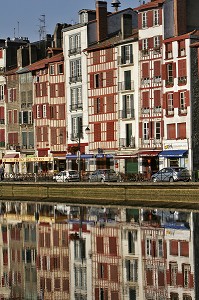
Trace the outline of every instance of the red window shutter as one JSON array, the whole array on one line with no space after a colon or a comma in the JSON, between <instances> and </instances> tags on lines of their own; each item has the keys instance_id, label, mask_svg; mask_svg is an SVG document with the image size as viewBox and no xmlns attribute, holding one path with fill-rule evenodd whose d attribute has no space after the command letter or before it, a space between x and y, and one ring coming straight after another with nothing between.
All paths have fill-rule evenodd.
<instances>
[{"instance_id":1,"label":"red window shutter","mask_svg":"<svg viewBox=\"0 0 199 300\"><path fill-rule=\"evenodd\" d=\"M159 12L159 25L162 25L162 15L163 11L160 7Z\"/></svg>"},{"instance_id":2,"label":"red window shutter","mask_svg":"<svg viewBox=\"0 0 199 300\"><path fill-rule=\"evenodd\" d=\"M62 127L64 128L60 128L60 134L62 135L63 141L62 139L62 144L65 144L66 142L66 127Z\"/></svg>"},{"instance_id":3,"label":"red window shutter","mask_svg":"<svg viewBox=\"0 0 199 300\"><path fill-rule=\"evenodd\" d=\"M3 58L3 49L0 49L0 59Z\"/></svg>"},{"instance_id":4,"label":"red window shutter","mask_svg":"<svg viewBox=\"0 0 199 300\"><path fill-rule=\"evenodd\" d=\"M4 108L2 105L0 108L0 120L5 120Z\"/></svg>"},{"instance_id":5,"label":"red window shutter","mask_svg":"<svg viewBox=\"0 0 199 300\"><path fill-rule=\"evenodd\" d=\"M142 14L140 13L138 13L138 29L141 29L142 27ZM141 49L140 48L140 50L141 50Z\"/></svg>"},{"instance_id":6,"label":"red window shutter","mask_svg":"<svg viewBox=\"0 0 199 300\"><path fill-rule=\"evenodd\" d=\"M161 137L164 137L164 122L162 119L161 124ZM165 247L165 252L164 252L166 255L166 249ZM166 245L165 246L166 248Z\"/></svg>"},{"instance_id":7,"label":"red window shutter","mask_svg":"<svg viewBox=\"0 0 199 300\"><path fill-rule=\"evenodd\" d=\"M140 122L139 125L139 138L142 138L143 131L142 126L142 122Z\"/></svg>"},{"instance_id":8,"label":"red window shutter","mask_svg":"<svg viewBox=\"0 0 199 300\"><path fill-rule=\"evenodd\" d=\"M181 40L180 42L179 40L179 49L185 49L185 40Z\"/></svg>"},{"instance_id":9,"label":"red window shutter","mask_svg":"<svg viewBox=\"0 0 199 300\"><path fill-rule=\"evenodd\" d=\"M94 142L98 142L101 141L101 123L98 123L94 124Z\"/></svg>"},{"instance_id":10,"label":"red window shutter","mask_svg":"<svg viewBox=\"0 0 199 300\"><path fill-rule=\"evenodd\" d=\"M186 104L186 106L190 106L190 92L187 90L185 94Z\"/></svg>"},{"instance_id":11,"label":"red window shutter","mask_svg":"<svg viewBox=\"0 0 199 300\"><path fill-rule=\"evenodd\" d=\"M174 240L171 240L170 243L170 255L173 255L178 256L178 241Z\"/></svg>"},{"instance_id":12,"label":"red window shutter","mask_svg":"<svg viewBox=\"0 0 199 300\"><path fill-rule=\"evenodd\" d=\"M161 91L159 90L154 90L154 107L160 107L161 105Z\"/></svg>"},{"instance_id":13,"label":"red window shutter","mask_svg":"<svg viewBox=\"0 0 199 300\"><path fill-rule=\"evenodd\" d=\"M186 63L186 59L181 59L183 60L179 60L178 63L178 77L183 77L187 76Z\"/></svg>"},{"instance_id":14,"label":"red window shutter","mask_svg":"<svg viewBox=\"0 0 199 300\"><path fill-rule=\"evenodd\" d=\"M152 38L148 38L148 48L150 49L154 47L154 39Z\"/></svg>"},{"instance_id":15,"label":"red window shutter","mask_svg":"<svg viewBox=\"0 0 199 300\"><path fill-rule=\"evenodd\" d=\"M0 142L5 142L5 129L0 129Z\"/></svg>"},{"instance_id":16,"label":"red window shutter","mask_svg":"<svg viewBox=\"0 0 199 300\"><path fill-rule=\"evenodd\" d=\"M104 250L103 237L96 237L96 241L97 253L104 253Z\"/></svg>"},{"instance_id":17,"label":"red window shutter","mask_svg":"<svg viewBox=\"0 0 199 300\"><path fill-rule=\"evenodd\" d=\"M13 133L13 138L14 144L18 144L18 133L16 132L17 133Z\"/></svg>"},{"instance_id":18,"label":"red window shutter","mask_svg":"<svg viewBox=\"0 0 199 300\"><path fill-rule=\"evenodd\" d=\"M119 296L118 291L111 291L111 300L119 300Z\"/></svg>"},{"instance_id":19,"label":"red window shutter","mask_svg":"<svg viewBox=\"0 0 199 300\"><path fill-rule=\"evenodd\" d=\"M177 285L179 286L183 286L183 274L182 273L178 273L177 276Z\"/></svg>"},{"instance_id":20,"label":"red window shutter","mask_svg":"<svg viewBox=\"0 0 199 300\"><path fill-rule=\"evenodd\" d=\"M64 86L64 82L60 82L62 83L58 83L58 97L64 97L65 95Z\"/></svg>"},{"instance_id":21,"label":"red window shutter","mask_svg":"<svg viewBox=\"0 0 199 300\"><path fill-rule=\"evenodd\" d=\"M90 74L90 89L93 89L94 87L94 74Z\"/></svg>"},{"instance_id":22,"label":"red window shutter","mask_svg":"<svg viewBox=\"0 0 199 300\"><path fill-rule=\"evenodd\" d=\"M99 51L94 51L93 54L93 64L95 65L100 63L100 51L98 50Z\"/></svg>"},{"instance_id":23,"label":"red window shutter","mask_svg":"<svg viewBox=\"0 0 199 300\"><path fill-rule=\"evenodd\" d=\"M10 109L8 112L8 123L11 124L12 124L12 111Z\"/></svg>"},{"instance_id":24,"label":"red window shutter","mask_svg":"<svg viewBox=\"0 0 199 300\"><path fill-rule=\"evenodd\" d=\"M181 139L185 139L186 137L186 123L185 122L183 123L178 123L177 127L178 129L178 138Z\"/></svg>"},{"instance_id":25,"label":"red window shutter","mask_svg":"<svg viewBox=\"0 0 199 300\"><path fill-rule=\"evenodd\" d=\"M14 110L14 123L16 124L18 120L18 117L17 119L18 115L18 111L16 110Z\"/></svg>"},{"instance_id":26,"label":"red window shutter","mask_svg":"<svg viewBox=\"0 0 199 300\"><path fill-rule=\"evenodd\" d=\"M142 108L149 108L149 91L146 91L142 93Z\"/></svg>"},{"instance_id":27,"label":"red window shutter","mask_svg":"<svg viewBox=\"0 0 199 300\"><path fill-rule=\"evenodd\" d=\"M51 98L56 96L56 85L54 84L50 84L50 96Z\"/></svg>"},{"instance_id":28,"label":"red window shutter","mask_svg":"<svg viewBox=\"0 0 199 300\"><path fill-rule=\"evenodd\" d=\"M176 139L175 124L168 124L167 127L167 139Z\"/></svg>"},{"instance_id":29,"label":"red window shutter","mask_svg":"<svg viewBox=\"0 0 199 300\"><path fill-rule=\"evenodd\" d=\"M118 266L116 265L110 265L110 280L114 282L118 282Z\"/></svg>"},{"instance_id":30,"label":"red window shutter","mask_svg":"<svg viewBox=\"0 0 199 300\"><path fill-rule=\"evenodd\" d=\"M149 78L149 63L143 63L142 66L142 78Z\"/></svg>"},{"instance_id":31,"label":"red window shutter","mask_svg":"<svg viewBox=\"0 0 199 300\"><path fill-rule=\"evenodd\" d=\"M173 70L173 78L176 78L176 63L174 63L172 64Z\"/></svg>"},{"instance_id":32,"label":"red window shutter","mask_svg":"<svg viewBox=\"0 0 199 300\"><path fill-rule=\"evenodd\" d=\"M147 25L148 27L152 27L153 25L153 12L151 9L149 12L148 10L147 17Z\"/></svg>"},{"instance_id":33,"label":"red window shutter","mask_svg":"<svg viewBox=\"0 0 199 300\"><path fill-rule=\"evenodd\" d=\"M13 96L12 94L13 98L13 101L16 101L17 99L17 93L16 88L13 88Z\"/></svg>"},{"instance_id":34,"label":"red window shutter","mask_svg":"<svg viewBox=\"0 0 199 300\"><path fill-rule=\"evenodd\" d=\"M107 280L108 278L108 264L106 263L103 264L104 272L104 277L103 278Z\"/></svg>"},{"instance_id":35,"label":"red window shutter","mask_svg":"<svg viewBox=\"0 0 199 300\"><path fill-rule=\"evenodd\" d=\"M108 95L106 98L106 109L107 113L111 113L114 112L114 95Z\"/></svg>"},{"instance_id":36,"label":"red window shutter","mask_svg":"<svg viewBox=\"0 0 199 300\"><path fill-rule=\"evenodd\" d=\"M58 230L54 230L53 235L53 243L54 247L58 247L59 245L59 231Z\"/></svg>"},{"instance_id":37,"label":"red window shutter","mask_svg":"<svg viewBox=\"0 0 199 300\"><path fill-rule=\"evenodd\" d=\"M165 286L164 274L164 270L158 270L158 285L161 286Z\"/></svg>"},{"instance_id":38,"label":"red window shutter","mask_svg":"<svg viewBox=\"0 0 199 300\"><path fill-rule=\"evenodd\" d=\"M41 142L42 140L41 127L37 127L36 130L37 133L36 138L37 142Z\"/></svg>"},{"instance_id":39,"label":"red window shutter","mask_svg":"<svg viewBox=\"0 0 199 300\"><path fill-rule=\"evenodd\" d=\"M104 111L104 98L100 98L100 113L103 113Z\"/></svg>"},{"instance_id":40,"label":"red window shutter","mask_svg":"<svg viewBox=\"0 0 199 300\"><path fill-rule=\"evenodd\" d=\"M106 72L106 86L108 87L113 86L113 79L114 73L113 75L113 70L110 70Z\"/></svg>"},{"instance_id":41,"label":"red window shutter","mask_svg":"<svg viewBox=\"0 0 199 300\"><path fill-rule=\"evenodd\" d=\"M41 93L40 87L40 83L35 83L35 93L36 97L40 97Z\"/></svg>"},{"instance_id":42,"label":"red window shutter","mask_svg":"<svg viewBox=\"0 0 199 300\"><path fill-rule=\"evenodd\" d=\"M99 75L99 87L103 87L103 74L102 71Z\"/></svg>"},{"instance_id":43,"label":"red window shutter","mask_svg":"<svg viewBox=\"0 0 199 300\"><path fill-rule=\"evenodd\" d=\"M153 271L148 269L147 271L146 269L146 276L147 284L148 286L152 286L153 284Z\"/></svg>"},{"instance_id":44,"label":"red window shutter","mask_svg":"<svg viewBox=\"0 0 199 300\"><path fill-rule=\"evenodd\" d=\"M65 292L69 292L69 279L63 279L63 291Z\"/></svg>"},{"instance_id":45,"label":"red window shutter","mask_svg":"<svg viewBox=\"0 0 199 300\"><path fill-rule=\"evenodd\" d=\"M58 108L59 108L59 113L58 118L64 120L65 120L65 104L60 104Z\"/></svg>"},{"instance_id":46,"label":"red window shutter","mask_svg":"<svg viewBox=\"0 0 199 300\"><path fill-rule=\"evenodd\" d=\"M44 142L48 142L48 128L49 127L45 126L43 128L43 140Z\"/></svg>"},{"instance_id":47,"label":"red window shutter","mask_svg":"<svg viewBox=\"0 0 199 300\"><path fill-rule=\"evenodd\" d=\"M116 237L109 237L109 253L112 255L117 255L117 250Z\"/></svg>"},{"instance_id":48,"label":"red window shutter","mask_svg":"<svg viewBox=\"0 0 199 300\"><path fill-rule=\"evenodd\" d=\"M179 94L180 93L177 92L173 93L173 107L179 107Z\"/></svg>"},{"instance_id":49,"label":"red window shutter","mask_svg":"<svg viewBox=\"0 0 199 300\"><path fill-rule=\"evenodd\" d=\"M113 48L110 48L106 49L106 62L110 62L113 61Z\"/></svg>"},{"instance_id":50,"label":"red window shutter","mask_svg":"<svg viewBox=\"0 0 199 300\"><path fill-rule=\"evenodd\" d=\"M69 271L69 257L68 256L64 256L63 259L63 270L65 271Z\"/></svg>"},{"instance_id":51,"label":"red window shutter","mask_svg":"<svg viewBox=\"0 0 199 300\"><path fill-rule=\"evenodd\" d=\"M180 244L180 256L190 257L189 256L189 243L186 241L181 241Z\"/></svg>"},{"instance_id":52,"label":"red window shutter","mask_svg":"<svg viewBox=\"0 0 199 300\"><path fill-rule=\"evenodd\" d=\"M159 61L154 61L154 76L161 76L161 62Z\"/></svg>"},{"instance_id":53,"label":"red window shutter","mask_svg":"<svg viewBox=\"0 0 199 300\"><path fill-rule=\"evenodd\" d=\"M106 134L107 132L107 141L114 141L114 122L107 122L107 127L106 125L107 130Z\"/></svg>"},{"instance_id":54,"label":"red window shutter","mask_svg":"<svg viewBox=\"0 0 199 300\"><path fill-rule=\"evenodd\" d=\"M46 288L48 292L51 292L51 278L46 278Z\"/></svg>"},{"instance_id":55,"label":"red window shutter","mask_svg":"<svg viewBox=\"0 0 199 300\"><path fill-rule=\"evenodd\" d=\"M95 288L95 300L99 300L99 288Z\"/></svg>"},{"instance_id":56,"label":"red window shutter","mask_svg":"<svg viewBox=\"0 0 199 300\"><path fill-rule=\"evenodd\" d=\"M42 83L41 84L42 92L42 96L47 96L47 84L48 83L44 82Z\"/></svg>"},{"instance_id":57,"label":"red window shutter","mask_svg":"<svg viewBox=\"0 0 199 300\"><path fill-rule=\"evenodd\" d=\"M138 44L139 42L139 50L142 50L142 40L139 40Z\"/></svg>"},{"instance_id":58,"label":"red window shutter","mask_svg":"<svg viewBox=\"0 0 199 300\"><path fill-rule=\"evenodd\" d=\"M167 68L166 64L163 64L162 67L162 79L165 80L167 79Z\"/></svg>"}]
</instances>

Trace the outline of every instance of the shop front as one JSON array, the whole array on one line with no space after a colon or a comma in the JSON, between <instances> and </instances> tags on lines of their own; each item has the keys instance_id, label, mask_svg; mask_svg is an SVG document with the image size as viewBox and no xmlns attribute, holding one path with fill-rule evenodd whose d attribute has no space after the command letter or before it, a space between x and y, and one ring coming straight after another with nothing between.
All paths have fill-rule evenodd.
<instances>
[{"instance_id":1,"label":"shop front","mask_svg":"<svg viewBox=\"0 0 199 300\"><path fill-rule=\"evenodd\" d=\"M151 175L157 172L159 168L159 159L158 155L160 151L154 150L141 150L138 155L139 166L139 170L142 175L143 173L144 179L149 180L151 179Z\"/></svg>"},{"instance_id":2,"label":"shop front","mask_svg":"<svg viewBox=\"0 0 199 300\"><path fill-rule=\"evenodd\" d=\"M181 142L173 141L175 142L168 143L170 144L166 143L163 146L163 151L159 153L159 169L161 169L165 167L184 167L190 169L189 162L189 158L188 143L187 141Z\"/></svg>"}]
</instances>

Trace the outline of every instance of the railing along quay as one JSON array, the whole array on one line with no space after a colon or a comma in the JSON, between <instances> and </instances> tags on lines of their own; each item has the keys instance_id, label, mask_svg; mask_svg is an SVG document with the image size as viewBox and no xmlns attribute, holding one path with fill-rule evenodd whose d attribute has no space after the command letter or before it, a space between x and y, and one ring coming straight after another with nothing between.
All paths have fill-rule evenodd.
<instances>
[{"instance_id":1,"label":"railing along quay","mask_svg":"<svg viewBox=\"0 0 199 300\"><path fill-rule=\"evenodd\" d=\"M197 182L160 183L144 182L133 182L123 183L119 182L115 183L99 183L79 182L73 183L41 182L28 182L20 181L10 182L2 181L0 184L0 201L13 201L47 203L66 203L69 205L98 205L103 206L103 205L131 207L145 207L167 209L182 209L194 211L199 211L199 183Z\"/></svg>"}]
</instances>

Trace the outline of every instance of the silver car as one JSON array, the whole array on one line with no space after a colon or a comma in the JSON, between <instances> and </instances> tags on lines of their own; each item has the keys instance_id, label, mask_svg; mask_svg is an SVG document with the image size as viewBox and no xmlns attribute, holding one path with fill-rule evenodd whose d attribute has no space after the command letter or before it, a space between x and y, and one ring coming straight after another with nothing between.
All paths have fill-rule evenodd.
<instances>
[{"instance_id":1,"label":"silver car","mask_svg":"<svg viewBox=\"0 0 199 300\"><path fill-rule=\"evenodd\" d=\"M162 181L166 182L183 181L187 182L190 180L190 176L189 172L186 168L180 167L167 167L169 168L164 168L159 171L156 173L152 175L151 179L153 182Z\"/></svg>"},{"instance_id":2,"label":"silver car","mask_svg":"<svg viewBox=\"0 0 199 300\"><path fill-rule=\"evenodd\" d=\"M89 175L88 181L91 182L117 182L118 180L118 176L116 172L112 169L97 169L99 170L95 170L91 175Z\"/></svg>"},{"instance_id":3,"label":"silver car","mask_svg":"<svg viewBox=\"0 0 199 300\"><path fill-rule=\"evenodd\" d=\"M59 173L53 176L53 180L57 182L75 182L80 181L80 180L79 176L78 171L74 170L70 170L66 171L62 171Z\"/></svg>"}]
</instances>

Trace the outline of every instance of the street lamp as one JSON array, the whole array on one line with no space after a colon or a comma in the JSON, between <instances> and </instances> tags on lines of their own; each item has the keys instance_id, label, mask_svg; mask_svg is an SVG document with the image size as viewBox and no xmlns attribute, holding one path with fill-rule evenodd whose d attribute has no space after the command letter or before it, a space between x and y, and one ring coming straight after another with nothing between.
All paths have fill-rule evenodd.
<instances>
[{"instance_id":1,"label":"street lamp","mask_svg":"<svg viewBox=\"0 0 199 300\"><path fill-rule=\"evenodd\" d=\"M81 126L80 122L80 118L78 118L78 149L77 156L78 170L79 178L81 182L81 152L80 148L81 142L81 138L82 130L81 130L83 126ZM85 129L85 133L88 134L90 132L90 128L87 126Z\"/></svg>"}]
</instances>

